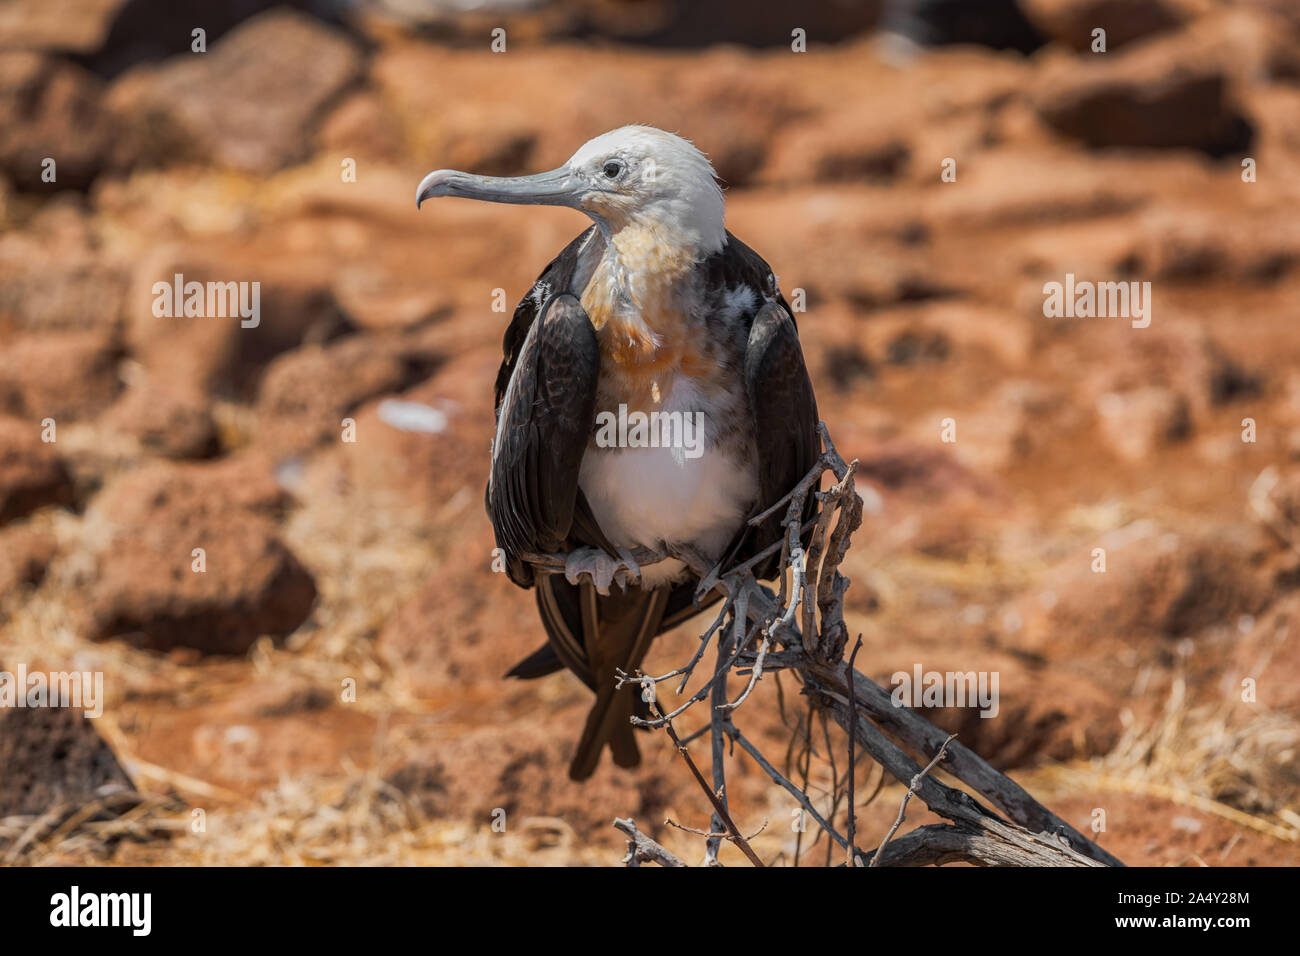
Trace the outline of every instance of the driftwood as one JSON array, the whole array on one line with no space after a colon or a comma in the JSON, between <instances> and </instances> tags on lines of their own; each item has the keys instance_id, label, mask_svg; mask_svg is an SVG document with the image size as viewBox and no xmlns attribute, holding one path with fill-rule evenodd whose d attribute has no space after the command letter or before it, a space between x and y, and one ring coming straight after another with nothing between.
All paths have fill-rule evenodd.
<instances>
[{"instance_id":1,"label":"driftwood","mask_svg":"<svg viewBox=\"0 0 1300 956\"><path fill-rule=\"evenodd\" d=\"M857 462L843 462L824 425L818 426L824 448L817 464L782 501L750 521L755 524L784 508L784 540L744 564L723 570L688 548L632 551L636 563L645 564L670 556L682 560L700 576L700 596L716 588L726 596L721 610L701 639L700 648L684 666L664 675L624 674L619 681L640 684L647 700L654 701L656 684L681 677L680 694L715 634L717 661L712 678L674 711L634 722L668 732L714 807L710 832L706 836L705 864L717 864L717 847L724 838L737 844L752 862L761 865L726 811L725 756L727 741L739 747L795 799L812 820L859 866L911 866L961 862L992 866L1123 866L1120 861L1033 799L1023 788L913 709L895 706L889 693L843 660L849 632L843 620L843 598L850 582L838 571L861 520L862 501L853 485ZM862 751L908 788L894 825L878 847L863 851L854 846L854 791L850 782L848 837L819 814L802 789L780 772L736 726L733 716L764 674L778 670L795 672L807 696L847 732L849 743L848 780L853 781L855 756ZM710 701L711 785L704 781L673 726L673 720L706 698ZM629 837L628 866L649 860L673 867L684 863L638 830L632 820L617 820L614 825ZM912 796L949 822L919 827L895 838ZM777 593L752 577L751 568L780 548L782 573ZM563 572L564 555L530 555L525 557L542 570ZM936 766L954 776L987 802L942 783L930 773ZM821 503L816 519L803 525L799 520L809 493ZM731 676L745 677L744 689L732 700L727 687ZM825 492L818 491L826 471L835 479Z\"/></svg>"}]
</instances>

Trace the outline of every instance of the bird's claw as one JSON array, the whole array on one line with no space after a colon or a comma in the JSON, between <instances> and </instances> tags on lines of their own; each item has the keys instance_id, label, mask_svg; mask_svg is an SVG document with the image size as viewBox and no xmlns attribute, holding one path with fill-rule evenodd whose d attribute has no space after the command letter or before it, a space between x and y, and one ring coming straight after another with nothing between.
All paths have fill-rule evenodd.
<instances>
[{"instance_id":1,"label":"bird's claw","mask_svg":"<svg viewBox=\"0 0 1300 956\"><path fill-rule=\"evenodd\" d=\"M571 584L578 584L583 575L587 575L600 595L608 595L610 583L616 583L625 591L628 585L640 583L641 569L629 550L618 547L619 558L613 558L602 549L582 548L567 554L565 561L565 578Z\"/></svg>"}]
</instances>

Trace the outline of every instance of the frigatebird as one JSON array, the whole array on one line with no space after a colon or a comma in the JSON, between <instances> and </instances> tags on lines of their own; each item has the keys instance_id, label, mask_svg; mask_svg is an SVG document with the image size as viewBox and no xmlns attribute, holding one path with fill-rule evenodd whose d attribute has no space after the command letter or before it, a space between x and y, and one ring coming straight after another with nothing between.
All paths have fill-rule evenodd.
<instances>
[{"instance_id":1,"label":"frigatebird","mask_svg":"<svg viewBox=\"0 0 1300 956\"><path fill-rule=\"evenodd\" d=\"M442 169L425 176L417 190L417 206L433 196L572 207L594 221L548 265L512 315L495 384L496 427L485 504L511 582L533 588L548 642L507 674L532 679L567 667L597 694L568 771L575 781L591 776L607 743L617 766L634 767L641 758L630 719L649 710L635 684L616 689L617 672L636 673L653 639L718 599L716 591L696 604L697 577L682 561L671 557L637 566L631 551L681 545L729 566L749 560L781 537L781 513L751 522L781 500L815 463L819 450L816 404L792 314L766 261L724 228L724 195L707 156L679 135L634 124L595 137L555 171L506 179ZM564 573L538 570L525 555L566 554ZM703 425L694 448L673 440L673 421ZM606 428L614 415L636 416L652 428ZM771 577L780 558L757 564L757 577Z\"/></svg>"}]
</instances>

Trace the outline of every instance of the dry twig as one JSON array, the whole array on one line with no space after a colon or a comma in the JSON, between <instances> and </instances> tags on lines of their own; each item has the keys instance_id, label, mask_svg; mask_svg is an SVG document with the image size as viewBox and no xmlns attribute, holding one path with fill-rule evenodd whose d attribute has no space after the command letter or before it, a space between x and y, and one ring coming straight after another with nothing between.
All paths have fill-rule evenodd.
<instances>
[{"instance_id":1,"label":"dry twig","mask_svg":"<svg viewBox=\"0 0 1300 956\"><path fill-rule=\"evenodd\" d=\"M921 780L943 759L946 754L948 744L955 738L957 734L951 734L932 760L910 782L908 788L901 801L897 817L887 834L871 858L870 866L877 866L882 853L901 825L904 821L907 805L911 798L917 791Z\"/></svg>"}]
</instances>

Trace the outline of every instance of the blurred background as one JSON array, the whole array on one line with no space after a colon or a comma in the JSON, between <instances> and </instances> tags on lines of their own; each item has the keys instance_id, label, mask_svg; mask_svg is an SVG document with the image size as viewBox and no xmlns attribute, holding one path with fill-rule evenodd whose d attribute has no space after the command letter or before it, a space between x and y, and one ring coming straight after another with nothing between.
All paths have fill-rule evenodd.
<instances>
[{"instance_id":1,"label":"blurred background","mask_svg":"<svg viewBox=\"0 0 1300 956\"><path fill-rule=\"evenodd\" d=\"M7 0L0 8L0 669L101 671L105 713L93 722L60 710L0 711L0 860L22 863L617 863L625 842L608 824L619 814L695 861L699 840L661 822L706 826L707 808L664 737L644 737L638 772L603 768L582 788L564 774L590 695L567 672L525 685L500 676L543 638L531 597L494 572L483 498L500 340L514 303L586 220L574 212L437 201L416 215L413 188L434 167L508 175L554 168L594 134L635 121L681 132L709 154L727 188L729 229L760 252L807 309L796 316L822 414L845 458L859 457L868 514L847 562L849 625L864 635L857 666L885 684L896 670L995 671L1001 678L998 717L955 708L932 715L1067 819L1131 864L1300 863L1300 306L1300 11L1288 0L942 0L936 2L605 0L377 0L366 2ZM733 816L766 858L793 859L792 802L741 756L729 770ZM1043 284L1081 279L1151 282L1150 327L1115 318L1045 318ZM261 320L155 316L153 285L184 279L260 282ZM796 686L766 679L738 720L775 760L809 728ZM858 785L863 846L889 828L901 791L864 766ZM649 667L668 670L691 653L699 630L688 625L659 641ZM816 720L810 791L831 814L832 773Z\"/></svg>"}]
</instances>

